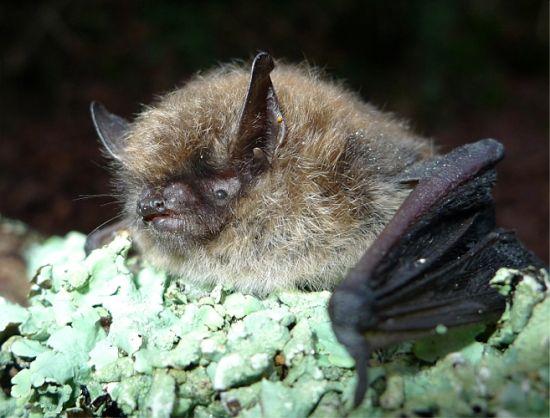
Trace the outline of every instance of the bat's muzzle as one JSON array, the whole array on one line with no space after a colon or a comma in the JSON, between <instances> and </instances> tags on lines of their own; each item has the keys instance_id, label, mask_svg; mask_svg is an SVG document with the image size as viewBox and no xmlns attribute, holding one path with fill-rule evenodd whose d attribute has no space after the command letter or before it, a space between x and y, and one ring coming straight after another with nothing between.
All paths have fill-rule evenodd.
<instances>
[{"instance_id":1,"label":"bat's muzzle","mask_svg":"<svg viewBox=\"0 0 550 418\"><path fill-rule=\"evenodd\" d=\"M137 211L138 215L142 217L144 221L150 220L155 217L164 215L167 211L165 201L163 197L158 195L150 195L142 198L138 201L137 206Z\"/></svg>"}]
</instances>

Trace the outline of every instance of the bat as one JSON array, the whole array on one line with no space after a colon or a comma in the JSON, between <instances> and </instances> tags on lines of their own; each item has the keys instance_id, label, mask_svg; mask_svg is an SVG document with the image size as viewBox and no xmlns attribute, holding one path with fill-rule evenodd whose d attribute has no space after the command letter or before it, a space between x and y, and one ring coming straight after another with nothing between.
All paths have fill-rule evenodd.
<instances>
[{"instance_id":1,"label":"bat","mask_svg":"<svg viewBox=\"0 0 550 418\"><path fill-rule=\"evenodd\" d=\"M412 188L398 179L406 168L433 155L431 143L411 132L403 122L379 111L336 83L326 81L311 68L283 64L275 66L270 54L260 53L254 59L251 70L242 66L228 65L196 77L143 110L132 123L109 112L97 102L91 105L92 118L103 147L112 160L116 194L122 197L122 221L89 236L88 251L99 245L117 228L129 229L138 250L154 265L200 284L227 283L242 291L261 295L287 288L331 289L359 259L392 216Z\"/></svg>"},{"instance_id":2,"label":"bat","mask_svg":"<svg viewBox=\"0 0 550 418\"><path fill-rule=\"evenodd\" d=\"M489 279L500 266L519 267L539 263L511 233L495 228L493 202L490 192L495 180L494 166L503 156L503 148L496 140L484 140L457 149L446 155L436 156L430 141L414 134L403 121L375 109L339 84L325 80L310 67L275 64L270 55L262 52L254 58L250 72L242 66L228 65L196 77L143 110L132 123L113 114L97 102L91 105L92 119L103 146L112 161L116 192L122 199L122 220L89 236L87 251L101 245L116 229L129 229L139 251L154 265L199 284L229 283L238 290L262 296L279 289L335 289L328 308L336 336L354 357L359 378L354 401L359 405L367 388L367 360L372 350L392 343L430 333L439 323L449 327L497 319L505 305L504 298L488 286Z\"/></svg>"}]
</instances>

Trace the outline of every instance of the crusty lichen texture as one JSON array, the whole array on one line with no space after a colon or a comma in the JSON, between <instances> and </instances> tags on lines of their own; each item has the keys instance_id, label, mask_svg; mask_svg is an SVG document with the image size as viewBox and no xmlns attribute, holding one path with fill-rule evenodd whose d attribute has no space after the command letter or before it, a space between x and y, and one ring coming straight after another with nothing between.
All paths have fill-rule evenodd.
<instances>
[{"instance_id":1,"label":"crusty lichen texture","mask_svg":"<svg viewBox=\"0 0 550 418\"><path fill-rule=\"evenodd\" d=\"M547 296L548 279L544 272L523 273L501 269L493 281L503 293L513 293L513 300L493 333L475 341L483 326L453 331L438 329L442 335L377 352L371 360L370 375L371 385L364 403L355 411L350 408L355 381L352 360L334 338L326 310L330 292L280 292L261 299L218 286L208 290L185 286L128 255L131 244L127 236L119 236L108 246L95 251L86 260L81 249L85 237L71 233L65 239L55 238L32 250L28 257L34 274L30 307L24 308L0 298L0 384L0 417L19 417L92 415L146 417L219 417L450 416L548 416L550 300Z\"/></svg>"}]
</instances>

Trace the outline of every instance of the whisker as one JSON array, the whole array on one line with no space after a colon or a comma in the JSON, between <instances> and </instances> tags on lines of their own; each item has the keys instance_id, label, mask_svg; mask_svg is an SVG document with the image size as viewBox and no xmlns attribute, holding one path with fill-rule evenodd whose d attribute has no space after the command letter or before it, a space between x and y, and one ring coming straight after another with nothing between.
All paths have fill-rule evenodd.
<instances>
[{"instance_id":1,"label":"whisker","mask_svg":"<svg viewBox=\"0 0 550 418\"><path fill-rule=\"evenodd\" d=\"M117 205L121 203L118 201L112 201L110 202L103 203L99 206L104 207L113 205Z\"/></svg>"},{"instance_id":2,"label":"whisker","mask_svg":"<svg viewBox=\"0 0 550 418\"><path fill-rule=\"evenodd\" d=\"M87 234L87 237L89 237L100 229L107 224L111 222L116 219L120 218L124 215L121 213L114 216L102 223L91 231L91 232Z\"/></svg>"},{"instance_id":3,"label":"whisker","mask_svg":"<svg viewBox=\"0 0 550 418\"><path fill-rule=\"evenodd\" d=\"M91 195L81 195L78 197L73 199L73 201L77 201L81 200L97 198L103 198L107 197L119 199L121 196L122 195L108 194L95 194Z\"/></svg>"}]
</instances>

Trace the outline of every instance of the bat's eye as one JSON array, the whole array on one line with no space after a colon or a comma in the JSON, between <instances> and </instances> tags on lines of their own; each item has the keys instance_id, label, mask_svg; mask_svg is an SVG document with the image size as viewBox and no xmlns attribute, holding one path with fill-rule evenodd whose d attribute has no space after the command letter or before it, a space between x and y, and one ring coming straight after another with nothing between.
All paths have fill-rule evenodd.
<instances>
[{"instance_id":1,"label":"bat's eye","mask_svg":"<svg viewBox=\"0 0 550 418\"><path fill-rule=\"evenodd\" d=\"M223 200L227 198L228 197L228 193L226 190L222 189L218 189L214 191L214 197L215 195L216 199Z\"/></svg>"},{"instance_id":2,"label":"bat's eye","mask_svg":"<svg viewBox=\"0 0 550 418\"><path fill-rule=\"evenodd\" d=\"M236 177L231 177L227 178L218 178L206 179L203 184L205 195L209 196L213 204L224 206L239 193L240 187L240 180Z\"/></svg>"}]
</instances>

